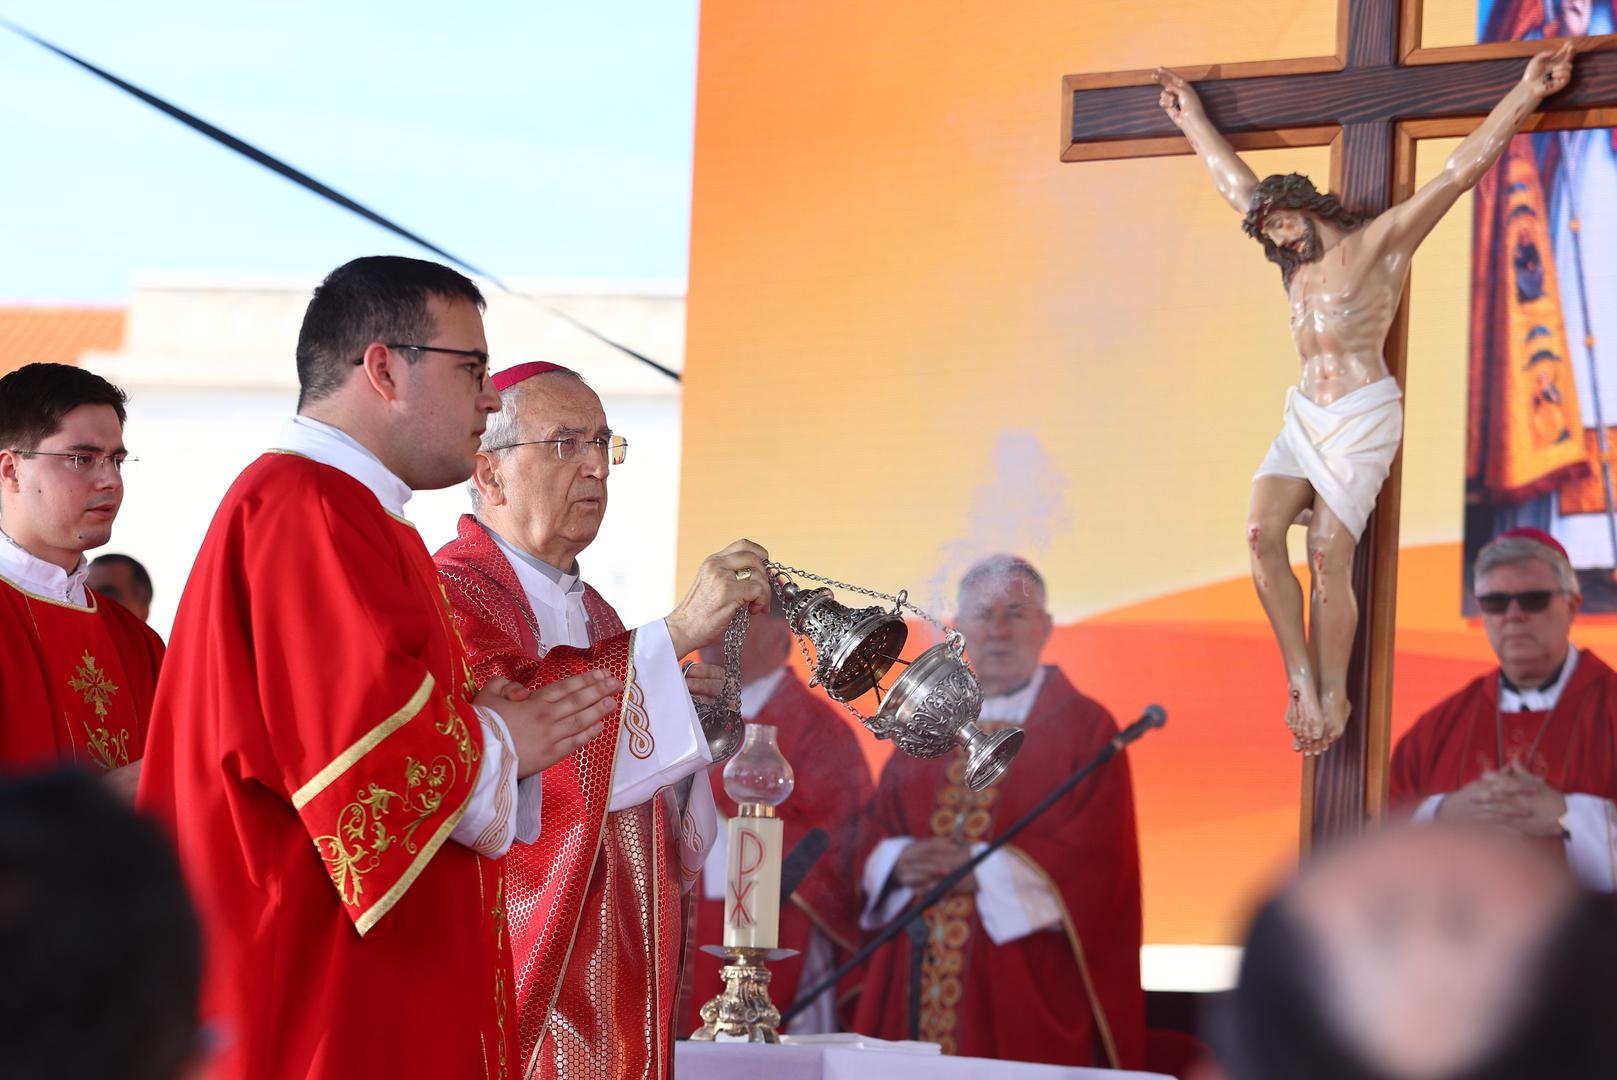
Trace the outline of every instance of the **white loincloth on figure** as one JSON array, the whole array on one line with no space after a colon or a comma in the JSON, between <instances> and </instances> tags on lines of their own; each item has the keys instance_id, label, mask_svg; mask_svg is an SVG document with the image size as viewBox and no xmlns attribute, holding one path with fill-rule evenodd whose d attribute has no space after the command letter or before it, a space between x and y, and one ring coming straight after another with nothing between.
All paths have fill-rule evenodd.
<instances>
[{"instance_id":1,"label":"white loincloth on figure","mask_svg":"<svg viewBox=\"0 0 1617 1080\"><path fill-rule=\"evenodd\" d=\"M1327 405L1316 404L1293 387L1287 392L1283 426L1257 471L1256 476L1277 475L1307 480L1321 499L1359 539L1402 439L1401 391L1394 379L1387 376Z\"/></svg>"}]
</instances>

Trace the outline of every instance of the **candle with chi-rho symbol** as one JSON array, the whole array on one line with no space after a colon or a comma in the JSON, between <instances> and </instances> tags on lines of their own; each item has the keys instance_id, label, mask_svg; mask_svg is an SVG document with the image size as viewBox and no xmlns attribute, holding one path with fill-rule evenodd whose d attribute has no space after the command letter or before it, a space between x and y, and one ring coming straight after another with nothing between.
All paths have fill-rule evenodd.
<instances>
[{"instance_id":1,"label":"candle with chi-rho symbol","mask_svg":"<svg viewBox=\"0 0 1617 1080\"><path fill-rule=\"evenodd\" d=\"M724 923L724 946L773 950L778 942L780 879L783 839L781 822L774 809L790 795L794 782L793 770L778 749L775 726L749 723L745 726L744 744L726 765L723 773L725 790L738 805L738 813L728 821L727 878Z\"/></svg>"}]
</instances>

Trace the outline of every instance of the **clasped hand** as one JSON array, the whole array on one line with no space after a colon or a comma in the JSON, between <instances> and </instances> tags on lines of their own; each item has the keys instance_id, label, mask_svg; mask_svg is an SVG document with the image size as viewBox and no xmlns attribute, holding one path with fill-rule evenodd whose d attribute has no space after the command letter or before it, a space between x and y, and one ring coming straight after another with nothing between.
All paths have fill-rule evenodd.
<instances>
[{"instance_id":1,"label":"clasped hand","mask_svg":"<svg viewBox=\"0 0 1617 1080\"><path fill-rule=\"evenodd\" d=\"M960 867L971 855L970 848L947 837L933 837L912 842L902 850L892 872L900 885L922 893L933 887L946 876ZM958 892L972 892L978 888L974 875L969 875L952 890Z\"/></svg>"},{"instance_id":2,"label":"clasped hand","mask_svg":"<svg viewBox=\"0 0 1617 1080\"><path fill-rule=\"evenodd\" d=\"M1467 822L1510 830L1525 836L1544 837L1561 836L1562 830L1560 820L1567 810L1566 797L1516 761L1502 769L1486 772L1476 780L1457 791L1446 796L1439 805L1437 817L1442 820Z\"/></svg>"}]
</instances>

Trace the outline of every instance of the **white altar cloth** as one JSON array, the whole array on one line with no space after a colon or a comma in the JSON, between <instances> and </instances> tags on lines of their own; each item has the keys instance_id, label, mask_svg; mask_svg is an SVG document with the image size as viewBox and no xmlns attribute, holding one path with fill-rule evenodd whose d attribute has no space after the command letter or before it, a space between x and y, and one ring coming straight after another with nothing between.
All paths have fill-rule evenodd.
<instances>
[{"instance_id":1,"label":"white altar cloth","mask_svg":"<svg viewBox=\"0 0 1617 1080\"><path fill-rule=\"evenodd\" d=\"M1160 1074L946 1056L921 1050L913 1044L888 1044L892 1049L820 1043L783 1045L681 1041L676 1043L675 1080L1173 1080Z\"/></svg>"}]
</instances>

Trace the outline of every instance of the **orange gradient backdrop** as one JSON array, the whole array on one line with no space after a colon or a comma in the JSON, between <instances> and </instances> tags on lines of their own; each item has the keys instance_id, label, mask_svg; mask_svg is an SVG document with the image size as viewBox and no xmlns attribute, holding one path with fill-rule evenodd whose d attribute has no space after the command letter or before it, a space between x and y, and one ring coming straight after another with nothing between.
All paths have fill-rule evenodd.
<instances>
[{"instance_id":1,"label":"orange gradient backdrop","mask_svg":"<svg viewBox=\"0 0 1617 1080\"><path fill-rule=\"evenodd\" d=\"M1247 581L1243 526L1250 476L1277 428L1285 388L1297 372L1279 280L1191 157L1060 165L1058 158L1062 74L1332 53L1335 0L1223 0L1189 4L820 0L812 5L706 0L700 42L679 559L682 574L739 534L760 540L783 562L939 605L947 617L952 586L968 562L992 551L1017 550L1045 570L1058 629L1047 655L1126 724L1150 701L1166 705L1171 722L1131 751L1140 815L1149 943L1221 943L1237 940L1254 895L1296 859L1299 768L1281 724L1284 697L1280 661ZM1417 260L1412 311L1395 706L1397 727L1487 665L1486 641L1458 616L1469 200L1448 217ZM1295 169L1328 178L1328 153L1318 149L1247 155L1258 174ZM1474 6L1431 4L1429 32L1464 33ZM1453 142L1423 144L1419 170L1430 176ZM1611 629L1585 626L1584 638L1600 650ZM862 735L876 761L888 751Z\"/></svg>"}]
</instances>

